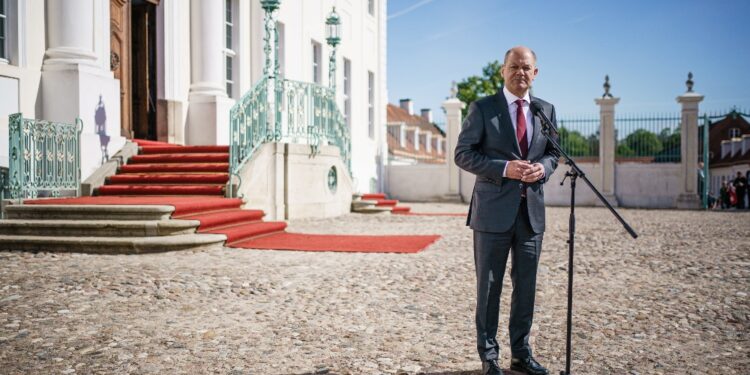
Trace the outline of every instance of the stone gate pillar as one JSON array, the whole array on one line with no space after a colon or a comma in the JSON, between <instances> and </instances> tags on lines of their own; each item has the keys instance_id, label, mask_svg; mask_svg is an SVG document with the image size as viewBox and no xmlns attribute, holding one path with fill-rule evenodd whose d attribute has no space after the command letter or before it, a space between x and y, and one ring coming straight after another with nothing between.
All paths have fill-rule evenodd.
<instances>
[{"instance_id":1,"label":"stone gate pillar","mask_svg":"<svg viewBox=\"0 0 750 375\"><path fill-rule=\"evenodd\" d=\"M595 103L600 106L599 145L599 165L601 176L600 191L610 204L616 207L618 204L615 193L615 152L616 148L615 137L615 126L614 122L615 110L615 105L619 103L620 98L614 97L609 92L610 87L608 76L605 76L605 81L604 85L605 91L601 98L596 98Z\"/></svg>"},{"instance_id":2,"label":"stone gate pillar","mask_svg":"<svg viewBox=\"0 0 750 375\"><path fill-rule=\"evenodd\" d=\"M684 209L697 209L701 208L701 201L699 196L697 183L698 175L697 171L698 167L698 149L699 145L698 132L698 122L699 104L705 97L693 91L692 73L688 73L688 79L686 82L687 90L684 94L676 98L677 102L681 104L682 108L681 123L681 178L680 193L676 199L675 204L677 208Z\"/></svg>"},{"instance_id":3,"label":"stone gate pillar","mask_svg":"<svg viewBox=\"0 0 750 375\"><path fill-rule=\"evenodd\" d=\"M461 129L462 121L462 110L466 105L456 97L457 91L454 81L451 91L451 97L442 103L442 107L445 113L446 119L446 161L448 168L448 186L449 188L448 195L457 197L460 193L460 186L459 175L461 170L457 167L454 161L454 156L457 140Z\"/></svg>"}]
</instances>

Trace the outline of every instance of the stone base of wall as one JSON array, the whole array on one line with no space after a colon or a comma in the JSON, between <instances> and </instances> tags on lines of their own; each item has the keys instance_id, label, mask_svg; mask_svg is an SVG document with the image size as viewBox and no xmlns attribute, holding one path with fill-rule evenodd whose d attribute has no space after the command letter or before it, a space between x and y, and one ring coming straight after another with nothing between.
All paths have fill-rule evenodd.
<instances>
[{"instance_id":1,"label":"stone base of wall","mask_svg":"<svg viewBox=\"0 0 750 375\"><path fill-rule=\"evenodd\" d=\"M332 217L350 212L353 189L352 181L346 166L342 162L338 148L333 146L323 146L318 148L317 153L313 154L310 146L301 144L267 143L260 147L242 169L240 173L241 182L238 192L245 201L245 208L260 209L266 212L265 220L282 220L287 219ZM237 183L236 177L233 183Z\"/></svg>"}]
</instances>

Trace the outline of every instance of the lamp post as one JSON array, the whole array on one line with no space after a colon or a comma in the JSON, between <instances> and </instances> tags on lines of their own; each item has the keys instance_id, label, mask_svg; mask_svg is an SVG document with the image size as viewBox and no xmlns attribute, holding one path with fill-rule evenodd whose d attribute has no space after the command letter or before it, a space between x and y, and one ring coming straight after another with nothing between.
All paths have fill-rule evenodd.
<instances>
[{"instance_id":1,"label":"lamp post","mask_svg":"<svg viewBox=\"0 0 750 375\"><path fill-rule=\"evenodd\" d=\"M274 16L274 11L280 7L281 0L260 0L261 6L265 12L264 19L265 36L264 37L264 51L265 59L264 70L263 72L266 77L277 77L279 68L278 59L278 38ZM273 48L271 42L273 39Z\"/></svg>"},{"instance_id":2,"label":"lamp post","mask_svg":"<svg viewBox=\"0 0 750 375\"><path fill-rule=\"evenodd\" d=\"M329 59L329 85L335 96L336 88L336 47L340 42L340 18L333 7L331 12L326 19L326 36L327 44L332 47Z\"/></svg>"},{"instance_id":3,"label":"lamp post","mask_svg":"<svg viewBox=\"0 0 750 375\"><path fill-rule=\"evenodd\" d=\"M278 34L274 17L274 13L280 6L281 0L259 0L264 11L264 52L265 60L263 72L264 77L267 78L266 88L267 102L267 115L268 127L266 137L267 140L274 140L278 142L281 138L282 133L282 117L280 113L280 98L282 90L282 82L279 78L278 47Z\"/></svg>"}]
</instances>

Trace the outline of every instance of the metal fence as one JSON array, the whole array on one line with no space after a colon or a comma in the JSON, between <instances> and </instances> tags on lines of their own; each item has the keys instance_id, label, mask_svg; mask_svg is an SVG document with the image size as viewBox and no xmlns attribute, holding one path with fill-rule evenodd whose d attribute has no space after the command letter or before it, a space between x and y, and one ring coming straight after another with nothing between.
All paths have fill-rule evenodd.
<instances>
[{"instance_id":1,"label":"metal fence","mask_svg":"<svg viewBox=\"0 0 750 375\"><path fill-rule=\"evenodd\" d=\"M624 115L615 117L616 159L620 161L661 162L680 162L680 124L681 118L679 114L656 114L652 115ZM562 116L557 121L560 132L560 143L564 150L574 157L598 157L599 153L600 123L599 117L586 116Z\"/></svg>"},{"instance_id":2,"label":"metal fence","mask_svg":"<svg viewBox=\"0 0 750 375\"><path fill-rule=\"evenodd\" d=\"M600 119L597 117L580 117L568 116L557 120L558 129L560 136L560 144L565 151L572 157L598 157L599 149L599 137Z\"/></svg>"},{"instance_id":3,"label":"metal fence","mask_svg":"<svg viewBox=\"0 0 750 375\"><path fill-rule=\"evenodd\" d=\"M42 193L54 196L60 196L62 192L72 190L78 195L80 191L80 137L82 129L82 123L80 119L76 119L76 124L68 124L32 119L24 119L21 113L9 115L9 174L7 182L7 188L11 199L36 198Z\"/></svg>"},{"instance_id":4,"label":"metal fence","mask_svg":"<svg viewBox=\"0 0 750 375\"><path fill-rule=\"evenodd\" d=\"M633 115L615 116L616 159L646 162L656 162L679 163L681 158L680 144L680 130L681 114L671 114Z\"/></svg>"},{"instance_id":5,"label":"metal fence","mask_svg":"<svg viewBox=\"0 0 750 375\"><path fill-rule=\"evenodd\" d=\"M321 145L333 145L339 148L342 160L351 174L350 160L351 146L349 129L335 101L335 95L332 89L311 83L264 77L234 105L230 113L230 174L241 184L239 173L240 169L264 142L283 142L309 144L315 154ZM230 196L235 195L235 189L228 190Z\"/></svg>"}]
</instances>

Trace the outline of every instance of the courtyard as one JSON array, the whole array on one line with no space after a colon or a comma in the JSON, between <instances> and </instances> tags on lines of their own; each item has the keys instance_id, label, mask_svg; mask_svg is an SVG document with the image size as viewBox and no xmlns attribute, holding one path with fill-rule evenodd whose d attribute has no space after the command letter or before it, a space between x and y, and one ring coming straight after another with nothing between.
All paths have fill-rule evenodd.
<instances>
[{"instance_id":1,"label":"courtyard","mask_svg":"<svg viewBox=\"0 0 750 375\"><path fill-rule=\"evenodd\" d=\"M347 215L335 218L291 220L290 232L358 234L441 234L442 238L419 254L323 253L233 249L136 255L0 252L0 371L4 374L210 374L473 374L481 368L474 345L474 276L471 232L459 216ZM750 213L623 209L619 211L641 236L633 241L604 208L577 208L577 219L573 353L573 374L746 374L750 368ZM537 308L531 342L538 360L556 374L565 367L568 208L551 206L547 211L547 228L538 279ZM507 323L511 281L506 273L500 327L503 366L508 368ZM466 212L466 206L455 204L410 204L415 212Z\"/></svg>"}]
</instances>

